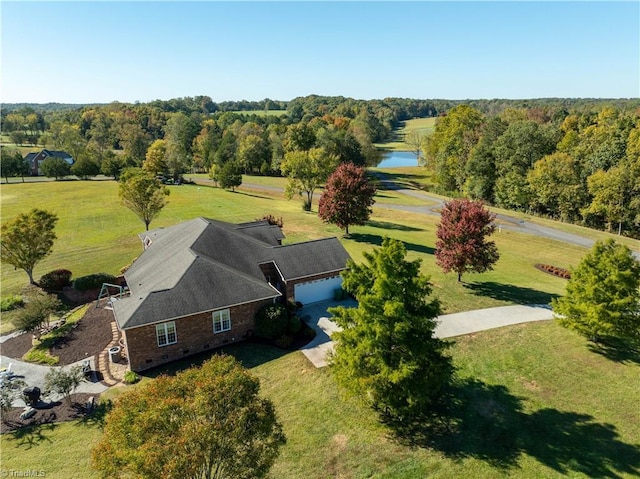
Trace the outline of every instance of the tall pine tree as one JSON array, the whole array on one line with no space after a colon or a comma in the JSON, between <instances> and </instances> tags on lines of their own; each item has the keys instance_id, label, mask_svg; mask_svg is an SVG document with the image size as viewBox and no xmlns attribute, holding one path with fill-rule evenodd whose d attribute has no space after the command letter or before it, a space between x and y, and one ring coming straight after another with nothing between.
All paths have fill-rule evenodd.
<instances>
[{"instance_id":1,"label":"tall pine tree","mask_svg":"<svg viewBox=\"0 0 640 479\"><path fill-rule=\"evenodd\" d=\"M330 362L338 383L352 393L363 398L384 417L398 421L410 421L427 412L453 374L451 359L444 354L447 344L434 336L435 319L441 311L438 299L430 299L431 288L429 278L420 273L420 260L406 261L406 247L401 241L385 237L381 249L363 253L367 263L355 264L352 260L343 275L343 287L358 299L358 308L337 307L330 311L342 331L335 333L336 346Z\"/></svg>"}]
</instances>

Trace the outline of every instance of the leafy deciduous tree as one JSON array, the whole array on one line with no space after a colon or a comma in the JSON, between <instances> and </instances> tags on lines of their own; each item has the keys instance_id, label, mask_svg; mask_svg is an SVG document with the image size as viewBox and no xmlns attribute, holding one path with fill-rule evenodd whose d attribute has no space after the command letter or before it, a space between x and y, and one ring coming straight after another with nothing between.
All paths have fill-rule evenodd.
<instances>
[{"instance_id":1,"label":"leafy deciduous tree","mask_svg":"<svg viewBox=\"0 0 640 479\"><path fill-rule=\"evenodd\" d=\"M437 181L441 187L448 191L461 190L466 180L466 165L471 151L480 138L480 129L484 120L482 113L475 109L466 105L460 105L451 109L446 116L438 119L433 133L426 140L425 158L428 163L434 166Z\"/></svg>"},{"instance_id":2,"label":"leafy deciduous tree","mask_svg":"<svg viewBox=\"0 0 640 479\"><path fill-rule=\"evenodd\" d=\"M411 420L427 412L451 378L453 371L451 359L444 354L447 344L433 335L436 324L435 319L440 312L438 299L429 299L431 289L429 278L420 273L420 260L406 261L406 247L399 240L385 238L380 249L364 253L366 264L355 264L352 260L343 275L343 287L358 299L358 308L337 307L330 311L342 331L334 333L336 344L330 361L336 381L350 392L360 396L385 417L398 421Z\"/></svg>"},{"instance_id":3,"label":"leafy deciduous tree","mask_svg":"<svg viewBox=\"0 0 640 479\"><path fill-rule=\"evenodd\" d=\"M30 284L35 284L33 273L35 265L51 253L53 243L56 238L54 231L55 225L58 219L56 215L43 210L33 209L27 214L19 214L14 220L4 223L1 228L2 240L0 247L2 262L24 270L28 275Z\"/></svg>"},{"instance_id":4,"label":"leafy deciduous tree","mask_svg":"<svg viewBox=\"0 0 640 479\"><path fill-rule=\"evenodd\" d=\"M217 169L216 178L222 188L227 189L231 188L234 192L236 187L242 185L242 176L241 169L235 161L229 161Z\"/></svg>"},{"instance_id":5,"label":"leafy deciduous tree","mask_svg":"<svg viewBox=\"0 0 640 479\"><path fill-rule=\"evenodd\" d=\"M458 281L461 281L462 274L466 272L484 272L491 269L500 257L494 241L487 241L486 237L495 231L494 219L495 215L485 208L482 202L465 199L458 199L445 203L441 213L441 220L438 225L436 235L438 239L436 243L436 262L446 274L451 271L458 273Z\"/></svg>"},{"instance_id":6,"label":"leafy deciduous tree","mask_svg":"<svg viewBox=\"0 0 640 479\"><path fill-rule=\"evenodd\" d=\"M39 338L43 327L49 324L50 316L62 305L55 295L45 294L36 294L27 301L23 309L21 309L13 320L13 323L18 330L31 333Z\"/></svg>"},{"instance_id":7,"label":"leafy deciduous tree","mask_svg":"<svg viewBox=\"0 0 640 479\"><path fill-rule=\"evenodd\" d=\"M71 165L61 158L55 157L49 157L42 162L40 169L44 175L48 177L52 177L58 180L67 176L71 174Z\"/></svg>"},{"instance_id":8,"label":"leafy deciduous tree","mask_svg":"<svg viewBox=\"0 0 640 479\"><path fill-rule=\"evenodd\" d=\"M565 153L559 152L546 156L536 162L526 176L529 184L532 198L532 206L543 213L549 213L563 220L572 220L576 218L580 209L587 201L587 197L584 185L581 179L580 168L575 159Z\"/></svg>"},{"instance_id":9,"label":"leafy deciduous tree","mask_svg":"<svg viewBox=\"0 0 640 479\"><path fill-rule=\"evenodd\" d=\"M70 171L73 174L85 180L92 176L97 176L100 172L100 167L94 160L84 157L79 159L71 166Z\"/></svg>"},{"instance_id":10,"label":"leafy deciduous tree","mask_svg":"<svg viewBox=\"0 0 640 479\"><path fill-rule=\"evenodd\" d=\"M331 174L326 183L324 191L319 201L319 216L324 222L332 223L345 230L345 234L349 235L349 225L363 225L369 218L372 212L371 207L374 203L375 187L367 178L365 169L350 163L343 163Z\"/></svg>"},{"instance_id":11,"label":"leafy deciduous tree","mask_svg":"<svg viewBox=\"0 0 640 479\"><path fill-rule=\"evenodd\" d=\"M303 192L307 195L303 206L306 211L310 211L314 192L321 184L323 184L338 165L339 161L335 155L328 154L323 148L314 148L307 151L293 151L287 152L280 166L282 174L288 177L288 181L285 187L285 196L290 199L295 194L302 195Z\"/></svg>"},{"instance_id":12,"label":"leafy deciduous tree","mask_svg":"<svg viewBox=\"0 0 640 479\"><path fill-rule=\"evenodd\" d=\"M640 264L633 256L629 248L608 238L605 242L599 240L575 269L567 283L565 295L552 301L553 311L558 315L558 321L561 325L574 330L594 341L600 341L609 337L634 340L640 340Z\"/></svg>"},{"instance_id":13,"label":"leafy deciduous tree","mask_svg":"<svg viewBox=\"0 0 640 479\"><path fill-rule=\"evenodd\" d=\"M83 371L81 366L75 366L68 369L58 368L51 369L45 376L45 390L47 394L54 393L61 394L69 404L70 402L70 395L80 384L84 377Z\"/></svg>"},{"instance_id":14,"label":"leafy deciduous tree","mask_svg":"<svg viewBox=\"0 0 640 479\"><path fill-rule=\"evenodd\" d=\"M122 174L119 189L119 196L123 205L130 209L142 220L145 225L147 231L151 222L161 211L167 202L166 197L170 192L153 174L137 168L129 168Z\"/></svg>"},{"instance_id":15,"label":"leafy deciduous tree","mask_svg":"<svg viewBox=\"0 0 640 479\"><path fill-rule=\"evenodd\" d=\"M154 174L166 174L168 170L165 160L166 152L166 141L159 139L154 141L147 150L145 159L142 168Z\"/></svg>"},{"instance_id":16,"label":"leafy deciduous tree","mask_svg":"<svg viewBox=\"0 0 640 479\"><path fill-rule=\"evenodd\" d=\"M285 438L271 402L259 396L259 381L229 356L216 356L199 367L183 371L172 377L162 376L122 395L107 416L103 437L92 452L93 465L106 477L184 477L204 479L233 478L244 479L264 477L272 465Z\"/></svg>"},{"instance_id":17,"label":"leafy deciduous tree","mask_svg":"<svg viewBox=\"0 0 640 479\"><path fill-rule=\"evenodd\" d=\"M24 174L28 172L28 167L25 169L25 162L19 151L12 151L3 148L0 153L0 168L2 175L5 179L6 183L9 183L8 178L12 176L22 175L24 178Z\"/></svg>"}]
</instances>

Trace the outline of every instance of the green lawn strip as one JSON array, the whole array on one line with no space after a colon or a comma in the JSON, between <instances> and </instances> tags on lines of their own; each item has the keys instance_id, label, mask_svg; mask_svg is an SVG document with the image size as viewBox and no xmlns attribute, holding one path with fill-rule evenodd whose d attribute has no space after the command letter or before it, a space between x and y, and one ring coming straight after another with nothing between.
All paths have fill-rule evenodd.
<instances>
[{"instance_id":1,"label":"green lawn strip","mask_svg":"<svg viewBox=\"0 0 640 479\"><path fill-rule=\"evenodd\" d=\"M314 369L300 352L288 353L268 346L245 344L228 347L226 352L235 356L260 379L262 393L273 401L287 437L287 443L268 477L281 479L340 477L406 478L511 477L519 478L602 477L632 478L640 466L637 440L640 424L637 409L637 385L640 380L639 362L615 362L589 351L585 340L550 321L507 327L457 338L451 349L460 380L456 392L456 404L450 416L457 424L448 435L431 435L428 447L420 444L412 446L395 439L387 428L379 423L374 413L353 398L347 398L337 389L329 368ZM99 438L99 428L74 422L49 427L41 426L19 436L8 434L0 438L4 469L47 469L47 477L99 477L89 467L89 449ZM113 398L135 386L113 388L104 396ZM153 379L144 377L142 384Z\"/></svg>"},{"instance_id":2,"label":"green lawn strip","mask_svg":"<svg viewBox=\"0 0 640 479\"><path fill-rule=\"evenodd\" d=\"M50 365L56 365L59 361L58 357L50 355L50 351L59 339L64 338L74 328L76 323L83 317L87 310L92 305L85 305L75 309L61 318L65 320L65 324L55 329L48 333L41 336L40 340L33 340L36 344L21 358L26 361Z\"/></svg>"},{"instance_id":3,"label":"green lawn strip","mask_svg":"<svg viewBox=\"0 0 640 479\"><path fill-rule=\"evenodd\" d=\"M480 274L464 274L459 284L456 273L444 274L437 265L435 258L436 229L439 217L420 215L414 213L377 209L373 218L366 226L351 228L350 237L341 239L346 249L357 263L362 261L364 252L380 245L385 235L405 242L409 259L418 258L422 259L423 272L431 277L435 295L441 300L444 310L448 313L520 303L548 303L552 297L563 293L567 281L539 271L533 266L537 263L545 263L567 268L578 263L587 250L577 246L504 230L491 236L496 242L501 256L493 271Z\"/></svg>"},{"instance_id":4,"label":"green lawn strip","mask_svg":"<svg viewBox=\"0 0 640 479\"><path fill-rule=\"evenodd\" d=\"M376 147L387 150L396 151L410 151L411 149L404 141L405 135L412 131L417 131L421 134L429 135L434 131L437 118L433 117L428 118L418 118L405 121L402 126L393 132L394 138L393 140L388 142L375 144Z\"/></svg>"},{"instance_id":5,"label":"green lawn strip","mask_svg":"<svg viewBox=\"0 0 640 479\"><path fill-rule=\"evenodd\" d=\"M365 227L351 227L351 238L342 238L343 232L335 226L321 222L317 216L317 201L313 203L313 212L304 212L299 198L287 200L278 193L271 195L257 190L232 192L209 186L170 186L169 204L152 223L151 228L164 227L199 216L233 222L250 221L268 214L283 218L286 243L337 235L356 261L362 261L362 253L380 244L383 236L391 236L407 242L409 254L424 258L424 271L431 275L436 292L440 294L448 312L512 303L518 290L535 294L540 290L543 295L560 294L565 286L563 281L535 270L534 263L546 263L565 268L577 264L586 251L582 248L532 236L503 231L494 235L502 257L493 273L463 276L464 282L477 283L490 280L494 289L510 285L510 293L501 295L491 290L472 290L455 282L455 275L442 275L435 263L434 253L437 217L376 208L370 222ZM132 212L120 205L117 196L117 184L112 181L85 182L76 181L15 185L1 188L3 221L34 207L46 208L58 214L60 219L56 228L58 239L54 245L53 253L35 268L35 277L57 268L70 269L75 277L98 272L118 274L121 268L131 262L142 250L137 234L144 231L143 225ZM19 294L26 281L26 273L11 267L2 267L3 295Z\"/></svg>"},{"instance_id":6,"label":"green lawn strip","mask_svg":"<svg viewBox=\"0 0 640 479\"><path fill-rule=\"evenodd\" d=\"M410 189L422 189L426 191L430 191L435 189L435 183L433 179L433 174L423 167L416 166L414 167L380 168L371 168L370 172L380 172L385 174L386 178L400 186ZM436 195L433 193L430 194L446 199L448 197Z\"/></svg>"}]
</instances>

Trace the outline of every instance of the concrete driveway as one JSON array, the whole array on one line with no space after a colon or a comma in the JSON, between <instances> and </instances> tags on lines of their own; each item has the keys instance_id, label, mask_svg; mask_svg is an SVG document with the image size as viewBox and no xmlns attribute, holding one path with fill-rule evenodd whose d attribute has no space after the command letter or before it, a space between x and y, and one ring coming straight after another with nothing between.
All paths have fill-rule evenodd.
<instances>
[{"instance_id":1,"label":"concrete driveway","mask_svg":"<svg viewBox=\"0 0 640 479\"><path fill-rule=\"evenodd\" d=\"M315 330L316 334L315 338L301 349L304 355L317 367L322 367L327 365L327 354L333 350L333 343L331 340L331 336L335 331L340 330L339 326L329 319L331 316L328 311L329 308L338 306L351 307L357 307L357 301L350 299L339 301L340 302L331 300L310 304L303 307L300 314L306 324Z\"/></svg>"},{"instance_id":2,"label":"concrete driveway","mask_svg":"<svg viewBox=\"0 0 640 479\"><path fill-rule=\"evenodd\" d=\"M438 324L435 330L435 336L441 338L447 338L495 328L527 322L549 320L553 319L553 313L549 306L543 305L516 305L512 306L497 307L444 315L437 318ZM334 306L357 307L357 302L353 300L340 301L342 302L328 301L307 305L301 311L301 315L307 324L316 331L316 337L300 350L316 367L322 367L327 365L327 354L334 349L331 334L340 329L331 319L327 309Z\"/></svg>"}]
</instances>

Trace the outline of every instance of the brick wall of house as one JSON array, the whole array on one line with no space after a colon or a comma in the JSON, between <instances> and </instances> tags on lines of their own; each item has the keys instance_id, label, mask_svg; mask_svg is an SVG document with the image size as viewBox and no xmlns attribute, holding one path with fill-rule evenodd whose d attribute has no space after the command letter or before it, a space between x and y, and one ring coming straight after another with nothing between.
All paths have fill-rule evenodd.
<instances>
[{"instance_id":1,"label":"brick wall of house","mask_svg":"<svg viewBox=\"0 0 640 479\"><path fill-rule=\"evenodd\" d=\"M156 330L156 324L124 330L124 338L127 349L130 370L140 371L208 350L246 339L255 329L255 313L265 304L269 304L271 300L264 301L246 304L230 308L231 327L230 331L214 334L212 312L204 313L175 320L177 343L160 347L157 343Z\"/></svg>"},{"instance_id":2,"label":"brick wall of house","mask_svg":"<svg viewBox=\"0 0 640 479\"><path fill-rule=\"evenodd\" d=\"M291 300L295 301L295 284L305 283L316 280L338 276L340 272L335 272L331 273L328 273L316 275L308 277L295 281L291 281L287 282L286 287L286 297Z\"/></svg>"}]
</instances>

